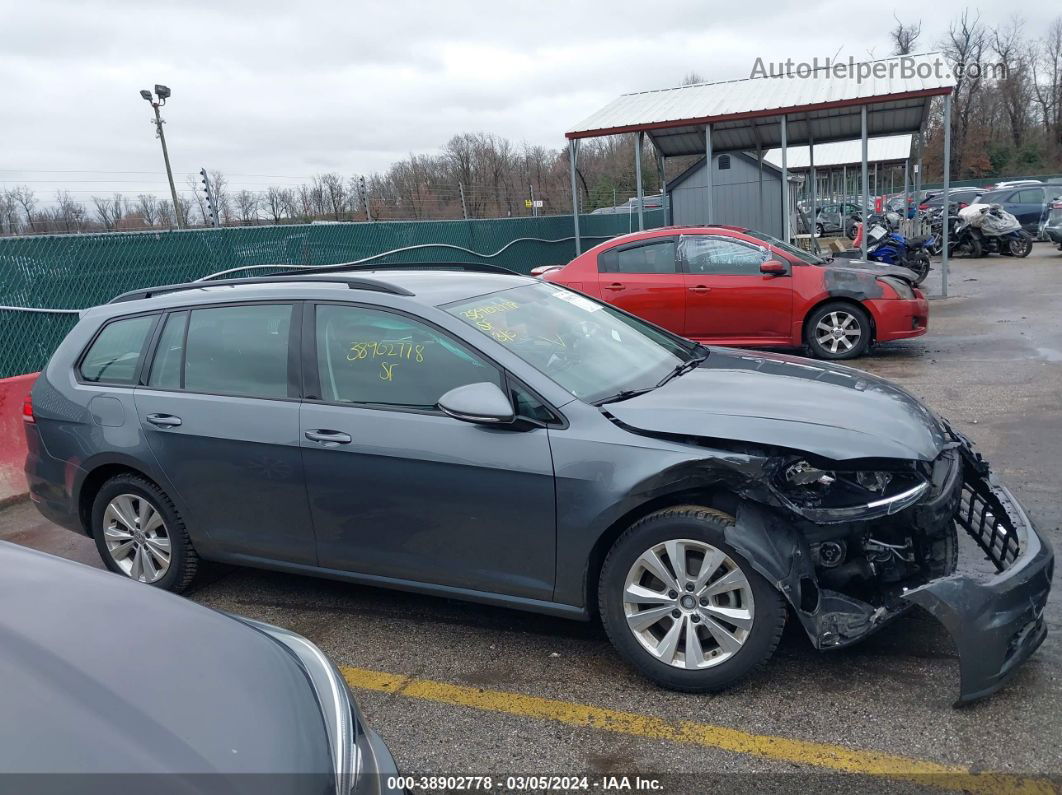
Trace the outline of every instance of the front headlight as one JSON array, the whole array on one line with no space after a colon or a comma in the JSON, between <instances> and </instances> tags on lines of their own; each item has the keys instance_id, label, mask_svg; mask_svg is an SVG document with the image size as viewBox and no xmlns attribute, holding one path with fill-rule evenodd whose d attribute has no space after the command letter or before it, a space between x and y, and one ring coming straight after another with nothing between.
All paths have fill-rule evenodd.
<instances>
[{"instance_id":1,"label":"front headlight","mask_svg":"<svg viewBox=\"0 0 1062 795\"><path fill-rule=\"evenodd\" d=\"M894 290L900 299L910 300L915 297L913 289L906 281L895 277L885 276L880 276L876 279Z\"/></svg>"},{"instance_id":2,"label":"front headlight","mask_svg":"<svg viewBox=\"0 0 1062 795\"><path fill-rule=\"evenodd\" d=\"M263 632L289 649L301 664L311 682L324 717L334 769L337 795L349 795L356 784L361 762L359 750L356 743L358 728L356 724L355 711L346 683L337 669L318 647L302 636L279 627L239 617L244 622Z\"/></svg>"},{"instance_id":3,"label":"front headlight","mask_svg":"<svg viewBox=\"0 0 1062 795\"><path fill-rule=\"evenodd\" d=\"M851 521L865 521L896 513L916 503L929 488L929 481L913 469L881 470L846 470L839 468L828 469L813 465L805 459L791 459L778 462L772 482L772 490L790 510L813 522L823 524Z\"/></svg>"}]
</instances>

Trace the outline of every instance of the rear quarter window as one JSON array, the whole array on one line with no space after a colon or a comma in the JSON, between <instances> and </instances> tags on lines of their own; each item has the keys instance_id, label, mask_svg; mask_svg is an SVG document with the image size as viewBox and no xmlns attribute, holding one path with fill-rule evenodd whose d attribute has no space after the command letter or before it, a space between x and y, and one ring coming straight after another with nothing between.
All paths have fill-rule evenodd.
<instances>
[{"instance_id":1,"label":"rear quarter window","mask_svg":"<svg viewBox=\"0 0 1062 795\"><path fill-rule=\"evenodd\" d=\"M79 367L79 373L82 380L93 383L130 385L134 383L147 338L158 315L143 315L134 317L115 320L106 324L84 354Z\"/></svg>"}]
</instances>

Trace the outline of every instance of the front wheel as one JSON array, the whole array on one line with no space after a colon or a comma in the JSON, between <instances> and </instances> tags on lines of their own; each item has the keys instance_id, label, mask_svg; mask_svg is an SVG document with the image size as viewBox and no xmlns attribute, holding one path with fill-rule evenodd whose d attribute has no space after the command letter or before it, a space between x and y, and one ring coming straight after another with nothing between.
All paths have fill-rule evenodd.
<instances>
[{"instance_id":1,"label":"front wheel","mask_svg":"<svg viewBox=\"0 0 1062 795\"><path fill-rule=\"evenodd\" d=\"M812 353L816 358L839 360L855 358L865 353L870 343L871 331L869 316L861 307L845 302L832 302L824 305L811 314L806 323L806 341Z\"/></svg>"},{"instance_id":2,"label":"front wheel","mask_svg":"<svg viewBox=\"0 0 1062 795\"><path fill-rule=\"evenodd\" d=\"M1033 238L1022 231L1018 236L1009 240L1009 249L1011 256L1019 258L1027 257L1031 253L1033 246Z\"/></svg>"},{"instance_id":3,"label":"front wheel","mask_svg":"<svg viewBox=\"0 0 1062 795\"><path fill-rule=\"evenodd\" d=\"M615 648L628 663L654 682L666 688L688 692L706 692L726 689L766 663L779 641L786 616L785 604L777 590L725 542L725 531L735 523L732 516L706 507L689 505L662 509L636 522L615 542L602 568L599 589L599 606L603 624Z\"/></svg>"},{"instance_id":4,"label":"front wheel","mask_svg":"<svg viewBox=\"0 0 1062 795\"><path fill-rule=\"evenodd\" d=\"M923 252L912 257L906 266L916 274L915 284L917 285L922 283L928 275L931 268L928 254Z\"/></svg>"}]
</instances>

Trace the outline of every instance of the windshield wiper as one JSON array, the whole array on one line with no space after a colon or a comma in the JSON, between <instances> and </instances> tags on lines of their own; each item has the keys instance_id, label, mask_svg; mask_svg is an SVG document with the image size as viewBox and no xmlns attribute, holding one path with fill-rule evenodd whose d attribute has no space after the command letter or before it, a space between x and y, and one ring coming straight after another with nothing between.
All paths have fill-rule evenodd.
<instances>
[{"instance_id":1,"label":"windshield wiper","mask_svg":"<svg viewBox=\"0 0 1062 795\"><path fill-rule=\"evenodd\" d=\"M682 375L694 369L702 363L708 356L710 352L708 348L698 343L698 347L697 352L691 355L691 358L677 365L655 385L657 388L662 386L674 378Z\"/></svg>"},{"instance_id":2,"label":"windshield wiper","mask_svg":"<svg viewBox=\"0 0 1062 795\"><path fill-rule=\"evenodd\" d=\"M644 388L623 390L614 394L600 399L593 402L593 406L601 406L610 403L622 401L654 390L657 386Z\"/></svg>"}]
</instances>

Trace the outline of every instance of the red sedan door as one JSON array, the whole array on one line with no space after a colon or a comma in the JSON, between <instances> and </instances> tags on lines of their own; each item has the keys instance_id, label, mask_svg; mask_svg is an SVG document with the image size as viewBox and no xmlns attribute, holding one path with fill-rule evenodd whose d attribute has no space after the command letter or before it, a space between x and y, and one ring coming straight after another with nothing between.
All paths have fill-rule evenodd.
<instances>
[{"instance_id":1,"label":"red sedan door","mask_svg":"<svg viewBox=\"0 0 1062 795\"><path fill-rule=\"evenodd\" d=\"M686 292L685 336L695 339L751 345L785 344L789 341L792 330L793 295L791 270L781 277L760 273L760 264L771 256L765 249L734 237L707 235L681 235L678 248Z\"/></svg>"},{"instance_id":2,"label":"red sedan door","mask_svg":"<svg viewBox=\"0 0 1062 795\"><path fill-rule=\"evenodd\" d=\"M675 236L648 238L616 246L600 253L598 257L598 283L602 299L651 322L679 334L683 334L686 306L686 291L682 276L678 271Z\"/></svg>"}]
</instances>

